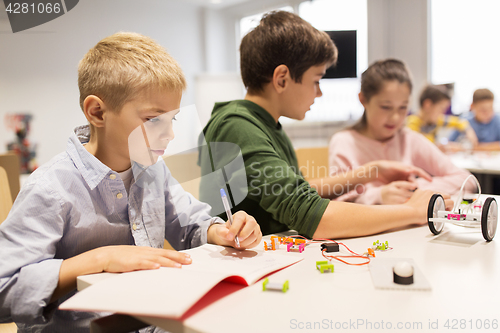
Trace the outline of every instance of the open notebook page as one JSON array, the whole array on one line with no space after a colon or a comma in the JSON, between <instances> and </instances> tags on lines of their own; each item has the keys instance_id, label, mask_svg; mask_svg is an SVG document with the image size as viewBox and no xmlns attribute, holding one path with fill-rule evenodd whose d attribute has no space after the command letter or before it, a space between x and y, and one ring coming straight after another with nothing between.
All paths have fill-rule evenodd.
<instances>
[{"instance_id":1,"label":"open notebook page","mask_svg":"<svg viewBox=\"0 0 500 333\"><path fill-rule=\"evenodd\" d=\"M252 284L262 277L270 273L302 260L300 256L291 253L286 255L273 252L265 252L261 250L249 250L241 251L214 245L205 245L200 247L186 251L192 256L193 264L185 266L181 269L164 267L156 270L138 271L120 274L101 281L76 294L61 305L60 309L67 310L112 312L140 316L153 316L171 318L179 318L195 303L211 289L221 281L229 277L240 276L238 283Z\"/></svg>"},{"instance_id":2,"label":"open notebook page","mask_svg":"<svg viewBox=\"0 0 500 333\"><path fill-rule=\"evenodd\" d=\"M227 276L235 275L242 279L230 279L234 282L247 285L251 285L264 276L279 269L284 268L303 259L300 254L290 253L283 254L272 251L268 251L252 249L243 251L240 251L233 248L208 244L203 246L183 251L190 254L192 259L192 264L183 267L184 270L202 271L206 272L210 271L222 273Z\"/></svg>"}]
</instances>

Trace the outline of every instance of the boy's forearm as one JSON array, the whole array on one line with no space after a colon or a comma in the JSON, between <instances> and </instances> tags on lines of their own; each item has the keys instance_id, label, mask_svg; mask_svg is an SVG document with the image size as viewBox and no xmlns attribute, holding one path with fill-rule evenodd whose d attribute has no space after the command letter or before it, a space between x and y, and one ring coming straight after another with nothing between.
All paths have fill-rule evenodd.
<instances>
[{"instance_id":1,"label":"boy's forearm","mask_svg":"<svg viewBox=\"0 0 500 333\"><path fill-rule=\"evenodd\" d=\"M52 295L50 302L53 302L76 288L76 278L81 275L99 273L103 271L102 258L98 255L98 251L92 250L74 257L64 260L61 265L58 284Z\"/></svg>"},{"instance_id":2,"label":"boy's forearm","mask_svg":"<svg viewBox=\"0 0 500 333\"><path fill-rule=\"evenodd\" d=\"M375 179L376 179L376 173L370 163L365 165L361 166L356 169L343 172L331 177L319 178L308 180L310 186L316 189L321 197L325 198L332 199L356 189L356 185L363 185Z\"/></svg>"},{"instance_id":3,"label":"boy's forearm","mask_svg":"<svg viewBox=\"0 0 500 333\"><path fill-rule=\"evenodd\" d=\"M500 142L496 141L498 142L480 143L479 143L475 150L484 151L493 151L500 150Z\"/></svg>"},{"instance_id":4,"label":"boy's forearm","mask_svg":"<svg viewBox=\"0 0 500 333\"><path fill-rule=\"evenodd\" d=\"M391 229L424 222L426 217L421 214L416 214L415 210L411 206L403 205L363 205L341 202L332 201L327 208L314 234L314 238L349 238L369 235L386 231Z\"/></svg>"}]
</instances>

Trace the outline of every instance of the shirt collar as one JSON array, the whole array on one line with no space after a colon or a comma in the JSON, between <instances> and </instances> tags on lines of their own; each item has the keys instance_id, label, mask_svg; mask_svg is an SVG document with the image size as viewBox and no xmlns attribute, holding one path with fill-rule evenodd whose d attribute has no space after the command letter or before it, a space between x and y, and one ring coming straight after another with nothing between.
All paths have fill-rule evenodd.
<instances>
[{"instance_id":1,"label":"shirt collar","mask_svg":"<svg viewBox=\"0 0 500 333\"><path fill-rule=\"evenodd\" d=\"M68 141L67 148L67 152L78 170L91 190L93 190L109 173L113 171L94 156L87 151L83 146L84 143L88 143L90 138L90 129L89 125L83 125L75 128Z\"/></svg>"}]
</instances>

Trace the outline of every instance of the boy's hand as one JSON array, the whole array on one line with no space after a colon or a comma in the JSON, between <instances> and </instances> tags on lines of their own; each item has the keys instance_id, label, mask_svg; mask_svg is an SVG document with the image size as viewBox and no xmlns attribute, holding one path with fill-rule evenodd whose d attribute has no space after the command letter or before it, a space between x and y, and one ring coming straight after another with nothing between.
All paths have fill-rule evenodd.
<instances>
[{"instance_id":1,"label":"boy's hand","mask_svg":"<svg viewBox=\"0 0 500 333\"><path fill-rule=\"evenodd\" d=\"M451 141L446 144L439 144L437 145L440 150L447 154L459 152L465 150L464 146L460 143Z\"/></svg>"},{"instance_id":2,"label":"boy's hand","mask_svg":"<svg viewBox=\"0 0 500 333\"><path fill-rule=\"evenodd\" d=\"M119 245L117 246L106 246L94 249L64 260L60 267L58 284L52 295L50 302L54 301L76 288L76 278L81 275L91 274L103 272L121 273L139 270L156 269L162 267L181 267L181 264L190 264L191 260L190 255L172 250L133 246Z\"/></svg>"},{"instance_id":3,"label":"boy's hand","mask_svg":"<svg viewBox=\"0 0 500 333\"><path fill-rule=\"evenodd\" d=\"M430 190L418 190L417 188L412 197L404 204L409 206L414 209L415 215L418 219L419 223L417 223L422 225L427 224L427 214L430 198L437 192ZM445 202L445 209L450 211L453 207L453 200L451 200L449 195L441 193L438 193L442 195Z\"/></svg>"},{"instance_id":4,"label":"boy's hand","mask_svg":"<svg viewBox=\"0 0 500 333\"><path fill-rule=\"evenodd\" d=\"M233 223L231 226L228 221L224 224L214 224L209 228L207 237L209 243L220 245L229 246L240 249L252 248L258 245L262 238L260 227L254 218L243 211L239 211L233 215ZM240 247L236 247L235 238L236 234L239 239Z\"/></svg>"},{"instance_id":5,"label":"boy's hand","mask_svg":"<svg viewBox=\"0 0 500 333\"><path fill-rule=\"evenodd\" d=\"M421 177L429 181L432 181L432 177L428 173L422 169L414 166L395 161L380 160L369 163L365 165L366 171L368 173L368 177L372 180L378 180L384 183L390 183L394 181L403 180L408 180L412 177L416 176Z\"/></svg>"},{"instance_id":6,"label":"boy's hand","mask_svg":"<svg viewBox=\"0 0 500 333\"><path fill-rule=\"evenodd\" d=\"M395 181L381 187L381 194L382 204L401 204L407 202L409 198L411 198L418 186L415 182L405 181Z\"/></svg>"},{"instance_id":7,"label":"boy's hand","mask_svg":"<svg viewBox=\"0 0 500 333\"><path fill-rule=\"evenodd\" d=\"M136 270L155 269L162 267L181 267L182 264L191 264L191 259L188 254L179 252L172 250L152 248L151 247L125 246L108 246L95 249L96 253L96 259L101 263L102 271L107 272L127 272Z\"/></svg>"}]
</instances>

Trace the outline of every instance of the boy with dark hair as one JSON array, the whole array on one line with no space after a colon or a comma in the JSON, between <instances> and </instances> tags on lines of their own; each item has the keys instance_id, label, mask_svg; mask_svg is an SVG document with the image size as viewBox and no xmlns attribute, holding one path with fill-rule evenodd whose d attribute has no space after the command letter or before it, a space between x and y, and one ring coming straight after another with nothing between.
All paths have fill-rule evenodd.
<instances>
[{"instance_id":1,"label":"boy with dark hair","mask_svg":"<svg viewBox=\"0 0 500 333\"><path fill-rule=\"evenodd\" d=\"M58 305L75 293L77 276L102 272L123 272L146 269L154 269L164 266L180 267L191 262L189 255L171 250L162 249L165 238L177 251L208 243L235 246L234 239L237 234L242 248L255 247L261 240L260 228L252 217L243 212L235 213L233 226L209 215L210 207L183 190L171 175L160 157L173 137L171 123L178 111L186 80L179 65L164 49L150 38L135 33L118 33L102 40L87 53L79 64L80 105L90 125L77 128L68 141L67 151L58 155L35 171L21 190L8 217L0 226L0 322L16 321L18 332L88 332L90 321L100 314L57 310ZM141 288L140 280L130 288Z\"/></svg>"},{"instance_id":2,"label":"boy with dark hair","mask_svg":"<svg viewBox=\"0 0 500 333\"><path fill-rule=\"evenodd\" d=\"M432 85L428 85L422 91L419 99L420 105L420 109L418 113L407 117L407 127L422 134L428 139L439 147L442 151L454 151L464 149L460 143L449 142L448 137L453 131L466 136L474 148L477 144L477 138L475 133L466 120L460 119L458 116L444 115L450 106L451 97L443 87ZM439 143L437 139L440 135L445 135Z\"/></svg>"},{"instance_id":3,"label":"boy with dark hair","mask_svg":"<svg viewBox=\"0 0 500 333\"><path fill-rule=\"evenodd\" d=\"M430 179L423 170L397 162L379 161L362 166L350 173L328 178L306 181L298 169L297 159L292 144L279 123L280 116L302 120L316 98L322 95L319 82L328 67L336 62L337 49L327 34L316 29L298 16L289 12L279 11L265 14L259 25L243 38L240 48L242 79L248 90L245 99L215 104L211 118L203 131L208 149L200 148L200 163L203 175L222 169L225 183L231 184L232 197L245 197L242 201L235 200L233 210L246 209L255 216L265 235L292 229L309 238L351 237L371 234L406 225L426 223L427 206L432 193L427 191L417 191L406 204L390 206L367 206L331 201L334 196L332 189L340 187L347 193L355 186L377 179L385 183L400 179L407 179L412 173ZM209 151L211 146L223 142L230 142L239 146L243 156L248 183L239 186L232 181L237 175L228 171L220 161L228 161L227 153L222 149ZM225 185L203 176L200 186L200 200L217 204L212 191Z\"/></svg>"}]
</instances>

